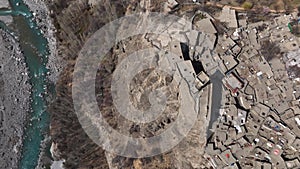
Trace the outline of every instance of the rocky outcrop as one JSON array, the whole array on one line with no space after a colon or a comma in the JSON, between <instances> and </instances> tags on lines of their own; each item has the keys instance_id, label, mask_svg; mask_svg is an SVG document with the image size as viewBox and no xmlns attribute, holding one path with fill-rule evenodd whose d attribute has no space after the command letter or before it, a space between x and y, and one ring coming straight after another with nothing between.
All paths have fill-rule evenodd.
<instances>
[{"instance_id":1,"label":"rocky outcrop","mask_svg":"<svg viewBox=\"0 0 300 169\"><path fill-rule=\"evenodd\" d=\"M58 44L58 56L66 60L68 64L60 77L56 87L57 95L57 99L51 106L50 111L52 115L51 124L51 133L53 144L53 152L58 160L63 158L65 168L114 168L119 169L140 168L155 169L159 168L163 169L182 168L186 169L191 168L202 168L201 163L205 163L202 157L205 141L205 137L200 137L197 132L205 132L205 128L202 124L204 114L200 114L196 121L196 125L184 140L172 150L156 156L137 159L122 157L105 151L91 140L84 131L78 120L73 107L72 92L72 75L78 54L84 43L93 33L106 23L125 14L152 11L162 11L165 1L156 1L152 3L148 3L145 1L138 2L134 0L126 3L117 1L105 1L101 4L94 1L74 0L67 3L61 0L57 0L52 3L53 17L58 30L57 34ZM146 35L142 35L123 40L117 43L105 57L100 66L97 74L96 83L96 93L98 105L102 113L102 115L112 128L133 137L149 137L157 135L172 125L175 120L179 110L179 86L174 86L169 88L165 91L168 95L169 107L155 120L147 124L137 125L121 116L113 107L113 103L111 93L111 85L112 73L124 58L135 51L153 47L153 44L147 39ZM153 90L168 85L172 82L174 77L170 77L162 72L150 69L137 73L130 84L131 93L129 98L135 107L141 109L146 109L150 106L148 98L150 89Z\"/></svg>"},{"instance_id":2,"label":"rocky outcrop","mask_svg":"<svg viewBox=\"0 0 300 169\"><path fill-rule=\"evenodd\" d=\"M64 168L108 168L108 164L105 157L104 150L96 144L86 135L78 121L78 120L73 108L71 88L72 84L72 76L75 60L79 51L87 38L91 35L111 19L113 19L123 14L122 11L126 6L121 3L115 2L111 2L113 8L117 6L120 10L116 11L111 8L106 8L109 1L96 7L90 6L88 2L84 0L72 1L67 2L60 0L56 0L52 2L49 1L50 10L53 11L52 15L57 31L56 35L58 44L58 56L68 63L67 64L56 85L57 98L48 110L51 112L51 135L53 143L57 146L54 153L58 154L57 160L65 159Z\"/></svg>"}]
</instances>

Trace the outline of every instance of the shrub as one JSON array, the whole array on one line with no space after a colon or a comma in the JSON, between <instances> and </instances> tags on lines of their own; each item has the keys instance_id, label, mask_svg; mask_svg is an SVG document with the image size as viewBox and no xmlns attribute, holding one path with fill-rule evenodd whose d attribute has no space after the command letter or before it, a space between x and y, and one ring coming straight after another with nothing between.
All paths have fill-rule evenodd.
<instances>
[{"instance_id":1,"label":"shrub","mask_svg":"<svg viewBox=\"0 0 300 169\"><path fill-rule=\"evenodd\" d=\"M250 9L254 6L253 5L251 2L247 2L247 1L243 3L242 6L244 9Z\"/></svg>"}]
</instances>

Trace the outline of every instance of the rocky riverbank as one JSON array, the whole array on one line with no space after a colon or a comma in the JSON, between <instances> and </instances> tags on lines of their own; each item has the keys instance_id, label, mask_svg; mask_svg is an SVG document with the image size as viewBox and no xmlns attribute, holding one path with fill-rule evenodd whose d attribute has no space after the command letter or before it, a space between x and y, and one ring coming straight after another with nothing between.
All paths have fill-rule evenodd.
<instances>
[{"instance_id":1,"label":"rocky riverbank","mask_svg":"<svg viewBox=\"0 0 300 169\"><path fill-rule=\"evenodd\" d=\"M10 16L0 16L0 21L4 22L6 24L10 24L12 21L12 17ZM0 9L3 8L9 8L9 4L7 0L1 0L0 3Z\"/></svg>"},{"instance_id":2,"label":"rocky riverbank","mask_svg":"<svg viewBox=\"0 0 300 169\"><path fill-rule=\"evenodd\" d=\"M18 168L18 164L20 159L24 136L24 129L28 119L30 125L30 120L28 114L30 112L31 92L31 87L29 83L29 73L26 66L25 59L17 41L7 33L0 29L0 136L0 160L1 168ZM26 0L24 1L31 11L39 28L49 43L48 44L49 51L47 66L49 70L48 77L50 83L55 84L58 78L60 72L64 65L62 61L56 55L56 39L54 36L55 30L50 17L50 13L45 3L37 0ZM49 158L45 155L45 151L42 151L37 168L43 168L45 163L49 164ZM7 25L14 25L12 16L0 16L0 20ZM49 149L50 138L46 137L40 149L45 150ZM0 8L10 8L8 1L0 1ZM48 100L49 96L45 96Z\"/></svg>"},{"instance_id":3,"label":"rocky riverbank","mask_svg":"<svg viewBox=\"0 0 300 169\"><path fill-rule=\"evenodd\" d=\"M24 58L20 49L17 42L10 35L6 33L2 30L0 30L0 98L0 160L1 168L11 168L13 169L18 168L18 162L20 158L20 148L22 147L23 133L26 118L29 111L30 95L30 90L31 86L28 82L29 78Z\"/></svg>"},{"instance_id":4,"label":"rocky riverbank","mask_svg":"<svg viewBox=\"0 0 300 169\"><path fill-rule=\"evenodd\" d=\"M47 58L48 59L47 64L46 66L49 71L48 74L48 79L50 83L55 85L58 79L60 73L65 65L63 60L59 57L57 57L57 49L56 51L57 44L55 36L56 30L53 24L52 20L50 16L50 10L49 10L46 2L37 0L24 0L24 3L28 6L30 10L33 14L35 18L35 21L46 39L47 39L48 43L49 54ZM50 136L46 136L46 138L43 142L41 146L41 152L39 157L38 164L35 168L45 168L43 167L48 166L51 164L51 160L49 157L48 150L51 143L51 138ZM48 101L50 100L49 105L53 98L50 98L49 95L45 97L47 97Z\"/></svg>"},{"instance_id":5,"label":"rocky riverbank","mask_svg":"<svg viewBox=\"0 0 300 169\"><path fill-rule=\"evenodd\" d=\"M49 76L48 74L49 79L52 83L56 83L58 79L60 73L64 67L65 66L65 62L59 57L57 57L57 42L55 36L56 30L54 26L52 18L50 16L51 13L46 2L45 1L37 0L24 0L24 2L30 9L35 17L37 25L44 35L45 38L47 38L48 42L49 53L47 67L49 70Z\"/></svg>"}]
</instances>

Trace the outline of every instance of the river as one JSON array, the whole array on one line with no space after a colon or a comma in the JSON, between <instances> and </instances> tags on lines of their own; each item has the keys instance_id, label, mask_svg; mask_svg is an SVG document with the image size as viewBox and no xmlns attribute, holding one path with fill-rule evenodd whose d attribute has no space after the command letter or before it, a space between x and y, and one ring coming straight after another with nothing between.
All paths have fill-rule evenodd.
<instances>
[{"instance_id":1,"label":"river","mask_svg":"<svg viewBox=\"0 0 300 169\"><path fill-rule=\"evenodd\" d=\"M48 69L46 68L47 58L49 51L47 39L42 34L34 20L33 15L22 0L9 0L11 9L6 9L0 10L0 15L9 15L13 16L13 28L12 30L2 23L0 25L1 28L15 35L19 42L24 55L29 72L30 82L32 86L31 103L31 110L28 115L29 116L25 131L21 159L19 164L19 168L24 169L34 169L37 165L39 157L41 143L44 139L45 134L49 132L50 114L46 111L47 107L46 101L43 97L47 92L49 85L47 78Z\"/></svg>"}]
</instances>

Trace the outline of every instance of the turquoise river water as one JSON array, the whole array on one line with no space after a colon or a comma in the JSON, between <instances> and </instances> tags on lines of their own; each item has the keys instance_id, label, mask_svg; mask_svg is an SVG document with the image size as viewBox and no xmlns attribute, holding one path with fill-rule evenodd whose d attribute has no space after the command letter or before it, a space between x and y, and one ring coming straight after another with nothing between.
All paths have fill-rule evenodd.
<instances>
[{"instance_id":1,"label":"turquoise river water","mask_svg":"<svg viewBox=\"0 0 300 169\"><path fill-rule=\"evenodd\" d=\"M31 110L29 113L28 123L26 126L23 144L22 155L19 166L20 169L34 169L37 165L40 152L40 147L41 143L44 139L45 134L49 131L49 126L50 116L46 109L47 104L45 99L42 96L46 93L49 88L49 84L47 78L48 71L46 67L47 59L47 55L49 55L49 51L47 39L42 34L34 20L33 15L22 0L9 0L11 9L0 9L0 15L8 15L13 16L13 23L14 27L11 29L2 22L0 22L0 27L8 32L12 35L16 35L24 55L26 63L29 69L30 82L32 86L31 105Z\"/></svg>"}]
</instances>

